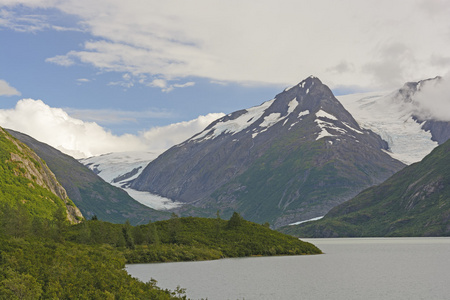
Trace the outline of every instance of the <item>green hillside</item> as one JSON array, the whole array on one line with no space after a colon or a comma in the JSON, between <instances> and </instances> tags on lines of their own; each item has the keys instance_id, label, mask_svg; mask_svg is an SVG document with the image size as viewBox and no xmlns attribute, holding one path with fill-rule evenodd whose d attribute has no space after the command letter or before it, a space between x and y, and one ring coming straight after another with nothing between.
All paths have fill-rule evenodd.
<instances>
[{"instance_id":1,"label":"green hillside","mask_svg":"<svg viewBox=\"0 0 450 300\"><path fill-rule=\"evenodd\" d=\"M321 220L283 228L279 231L301 237L347 237L370 236L450 236L450 140L436 148L420 162L409 166L397 173L380 185L365 190L356 197L334 208Z\"/></svg>"},{"instance_id":2,"label":"green hillside","mask_svg":"<svg viewBox=\"0 0 450 300\"><path fill-rule=\"evenodd\" d=\"M44 159L60 183L66 189L67 193L86 218L90 218L95 215L101 220L116 223L124 223L128 220L132 224L145 224L149 221L168 219L171 213L157 211L138 202L129 196L126 192L119 188L113 186L106 182L77 160L44 143L38 141L27 135L8 129L9 133L27 145L43 159Z\"/></svg>"},{"instance_id":3,"label":"green hillside","mask_svg":"<svg viewBox=\"0 0 450 300\"><path fill-rule=\"evenodd\" d=\"M0 128L0 206L4 212L9 208L23 210L28 212L33 216L38 216L41 218L49 220L53 219L55 215L62 212L67 218L73 222L79 222L83 217L74 204L68 197L64 189L60 186L52 172L48 168L45 163L33 151Z\"/></svg>"}]
</instances>

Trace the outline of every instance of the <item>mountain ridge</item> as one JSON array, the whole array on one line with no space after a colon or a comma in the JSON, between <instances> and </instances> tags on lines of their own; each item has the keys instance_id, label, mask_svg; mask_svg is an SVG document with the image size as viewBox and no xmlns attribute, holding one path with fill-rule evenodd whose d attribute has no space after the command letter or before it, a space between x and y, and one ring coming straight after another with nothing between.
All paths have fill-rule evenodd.
<instances>
[{"instance_id":1,"label":"mountain ridge","mask_svg":"<svg viewBox=\"0 0 450 300\"><path fill-rule=\"evenodd\" d=\"M437 147L421 161L406 167L379 185L366 189L354 198L334 208L321 220L285 227L280 230L285 233L305 237L352 237L375 236L450 236L450 172L448 168L450 164L450 139L447 142Z\"/></svg>"}]
</instances>

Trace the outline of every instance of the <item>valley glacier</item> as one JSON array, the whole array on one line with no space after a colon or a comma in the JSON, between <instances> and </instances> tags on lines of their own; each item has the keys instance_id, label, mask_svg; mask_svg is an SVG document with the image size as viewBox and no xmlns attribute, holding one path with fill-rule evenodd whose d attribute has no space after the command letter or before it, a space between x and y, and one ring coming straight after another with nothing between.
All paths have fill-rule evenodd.
<instances>
[{"instance_id":1,"label":"valley glacier","mask_svg":"<svg viewBox=\"0 0 450 300\"><path fill-rule=\"evenodd\" d=\"M166 210L175 208L180 206L183 204L170 199L146 192L137 191L127 187L127 182L134 179L139 176L139 175L148 163L157 157L161 153L149 152L120 152L118 153L110 153L99 156L78 160L88 167L104 180L107 182L124 190L134 199L144 205L157 210ZM125 176L126 174L130 174L130 176Z\"/></svg>"},{"instance_id":2,"label":"valley glacier","mask_svg":"<svg viewBox=\"0 0 450 300\"><path fill-rule=\"evenodd\" d=\"M431 139L431 133L423 130L420 124L413 119L413 107L410 103L406 103L402 101L396 101L395 97L395 93L389 92L382 93L376 92L374 93L366 93L345 95L336 97L342 104L353 116L362 128L369 129L380 135L382 139L388 143L390 150L388 154L408 165L419 161L428 154L439 144Z\"/></svg>"}]
</instances>

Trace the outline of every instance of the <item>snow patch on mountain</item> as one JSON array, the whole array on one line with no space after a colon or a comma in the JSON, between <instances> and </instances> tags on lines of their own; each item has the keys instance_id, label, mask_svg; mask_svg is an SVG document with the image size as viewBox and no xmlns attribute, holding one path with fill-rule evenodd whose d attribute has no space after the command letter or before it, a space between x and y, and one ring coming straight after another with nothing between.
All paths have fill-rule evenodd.
<instances>
[{"instance_id":1,"label":"snow patch on mountain","mask_svg":"<svg viewBox=\"0 0 450 300\"><path fill-rule=\"evenodd\" d=\"M302 117L307 115L311 113L310 112L309 110L305 110L305 111L300 112L298 116L299 119Z\"/></svg>"},{"instance_id":2,"label":"snow patch on mountain","mask_svg":"<svg viewBox=\"0 0 450 300\"><path fill-rule=\"evenodd\" d=\"M246 110L246 112L235 119L216 123L212 128L208 128L198 135L192 138L191 140L202 141L202 140L211 139L216 137L223 133L230 133L234 134L244 130L250 126L256 121L261 118L265 111L276 99L273 99L265 102L259 106L256 106Z\"/></svg>"},{"instance_id":3,"label":"snow patch on mountain","mask_svg":"<svg viewBox=\"0 0 450 300\"><path fill-rule=\"evenodd\" d=\"M287 110L288 115L292 113L299 104L296 97L294 99L289 102L288 107L288 112Z\"/></svg>"},{"instance_id":4,"label":"snow patch on mountain","mask_svg":"<svg viewBox=\"0 0 450 300\"><path fill-rule=\"evenodd\" d=\"M317 119L315 121L317 125L321 128L321 131L316 138L316 140L318 140L325 137L329 137L336 136L328 131L333 130L340 133L341 134L346 134L347 132L346 130L341 128L330 122L323 120L324 119L325 119L337 121L339 120L334 116L322 110L319 110L316 114Z\"/></svg>"},{"instance_id":5,"label":"snow patch on mountain","mask_svg":"<svg viewBox=\"0 0 450 300\"><path fill-rule=\"evenodd\" d=\"M336 117L322 110L320 110L316 113L316 117L321 118L319 117L326 118L327 118L331 120L339 120Z\"/></svg>"},{"instance_id":6,"label":"snow patch on mountain","mask_svg":"<svg viewBox=\"0 0 450 300\"><path fill-rule=\"evenodd\" d=\"M281 120L281 114L279 113L273 113L269 115L265 117L264 116L264 121L258 126L262 127L270 127L275 124Z\"/></svg>"}]
</instances>

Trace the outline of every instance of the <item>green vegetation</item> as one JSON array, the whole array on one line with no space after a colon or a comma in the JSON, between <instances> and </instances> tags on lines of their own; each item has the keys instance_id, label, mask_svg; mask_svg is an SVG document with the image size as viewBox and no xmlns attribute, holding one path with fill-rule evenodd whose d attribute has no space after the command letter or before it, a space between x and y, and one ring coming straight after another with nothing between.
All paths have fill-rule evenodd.
<instances>
[{"instance_id":1,"label":"green vegetation","mask_svg":"<svg viewBox=\"0 0 450 300\"><path fill-rule=\"evenodd\" d=\"M354 198L334 208L321 220L283 228L279 231L301 237L349 237L372 236L450 236L450 140L435 149L420 162L407 167L376 187L367 189Z\"/></svg>"},{"instance_id":2,"label":"green vegetation","mask_svg":"<svg viewBox=\"0 0 450 300\"><path fill-rule=\"evenodd\" d=\"M144 283L132 278L124 269L126 263L204 260L232 257L259 255L293 255L322 253L315 246L272 230L265 226L246 221L235 212L229 221L222 220L217 212L217 219L190 218L180 218L174 213L169 220L133 226L128 221L123 224L116 224L100 221L96 215L89 221L85 220L77 224L70 225L65 202L44 187L36 183L26 166L11 158L12 154L24 157L22 145L2 131L0 135L0 299L185 299L184 290L179 288L174 292L158 288L155 281ZM36 162L42 170L45 166L26 156L27 161L37 169ZM26 148L27 154L32 151Z\"/></svg>"},{"instance_id":3,"label":"green vegetation","mask_svg":"<svg viewBox=\"0 0 450 300\"><path fill-rule=\"evenodd\" d=\"M15 207L22 203L24 208L33 215L51 219L54 213L61 208L65 208L65 204L63 200L46 188L36 182L36 176L33 175L29 176L29 172L24 168L24 161L30 161L36 169L41 169L41 165L24 149L19 149L20 145L13 142L13 138L0 128L0 203L6 203L10 206ZM12 159L12 154L20 158L22 161ZM69 199L69 204L73 204Z\"/></svg>"},{"instance_id":4,"label":"green vegetation","mask_svg":"<svg viewBox=\"0 0 450 300\"><path fill-rule=\"evenodd\" d=\"M173 292L158 288L155 281L144 283L130 277L124 269L126 263L205 260L256 255L293 255L322 253L319 249L310 244L272 230L264 226L246 221L236 214L229 220L196 218L179 218L175 215L169 220L132 227L128 222L124 224L114 224L97 220L90 220L71 226L67 220L56 213L52 220L32 216L23 206L13 207L3 204L0 215L0 299L45 299L49 298L68 299L164 299L184 298L181 288Z\"/></svg>"},{"instance_id":5,"label":"green vegetation","mask_svg":"<svg viewBox=\"0 0 450 300\"><path fill-rule=\"evenodd\" d=\"M309 243L301 241L296 238L272 230L265 226L246 221L239 214L235 213L228 222L219 218L211 219L194 217L180 218L174 215L170 220L154 222L146 225L132 226L127 223L122 225L93 220L72 226L66 238L81 243L95 245L108 244L121 250L129 263L181 261L208 260L229 257L284 255L321 254L319 249Z\"/></svg>"},{"instance_id":6,"label":"green vegetation","mask_svg":"<svg viewBox=\"0 0 450 300\"><path fill-rule=\"evenodd\" d=\"M43 219L32 215L20 204L16 209L3 204L0 214L0 299L176 299L185 297L176 293L158 288L155 281L144 283L133 278L124 270L126 259L120 250L106 243L93 245L87 245L66 240L66 236L70 234L71 228L67 220L56 216L53 220Z\"/></svg>"}]
</instances>

